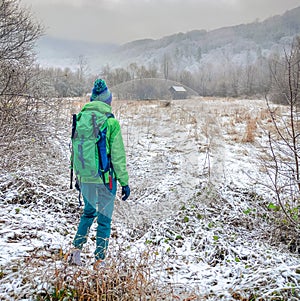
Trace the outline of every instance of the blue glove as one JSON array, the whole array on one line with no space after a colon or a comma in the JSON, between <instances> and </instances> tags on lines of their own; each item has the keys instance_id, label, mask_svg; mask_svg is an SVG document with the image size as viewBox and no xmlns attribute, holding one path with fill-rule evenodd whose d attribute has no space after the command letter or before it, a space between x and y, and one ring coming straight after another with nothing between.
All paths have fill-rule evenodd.
<instances>
[{"instance_id":1,"label":"blue glove","mask_svg":"<svg viewBox=\"0 0 300 301\"><path fill-rule=\"evenodd\" d=\"M130 189L128 185L124 186L122 186L122 200L124 201L129 197L130 193Z\"/></svg>"}]
</instances>

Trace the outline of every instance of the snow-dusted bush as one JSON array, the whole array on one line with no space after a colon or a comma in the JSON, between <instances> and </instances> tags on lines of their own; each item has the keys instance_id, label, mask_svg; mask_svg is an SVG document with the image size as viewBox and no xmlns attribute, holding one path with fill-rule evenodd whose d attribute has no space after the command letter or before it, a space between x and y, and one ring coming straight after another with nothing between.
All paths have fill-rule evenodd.
<instances>
[{"instance_id":1,"label":"snow-dusted bush","mask_svg":"<svg viewBox=\"0 0 300 301\"><path fill-rule=\"evenodd\" d=\"M27 136L34 137L39 130L38 103L34 96L38 89L34 90L36 78L32 68L34 63L34 44L42 32L41 26L33 20L29 12L20 7L19 1L15 0L3 0L0 4L0 103L0 118L1 122L0 131L0 143L1 147L0 162L0 166L13 166L16 161L12 159L27 148L21 143L15 143L20 140Z\"/></svg>"},{"instance_id":2,"label":"snow-dusted bush","mask_svg":"<svg viewBox=\"0 0 300 301\"><path fill-rule=\"evenodd\" d=\"M300 83L300 38L296 38L289 51L286 50L284 58L273 60L271 67L273 82L273 93L270 98L277 101L274 102L284 104L284 112L281 111L278 106L271 104L269 98L266 98L269 112L273 127L268 133L269 148L268 152L269 158L265 163L265 167L271 181L270 189L274 192L274 203L269 203L269 208L275 213L280 211L284 214L283 221L287 226L292 225L296 232L294 244L298 244L297 236L299 236L300 227L300 152L299 148L300 142L299 110L300 100L300 93L299 89Z\"/></svg>"}]
</instances>

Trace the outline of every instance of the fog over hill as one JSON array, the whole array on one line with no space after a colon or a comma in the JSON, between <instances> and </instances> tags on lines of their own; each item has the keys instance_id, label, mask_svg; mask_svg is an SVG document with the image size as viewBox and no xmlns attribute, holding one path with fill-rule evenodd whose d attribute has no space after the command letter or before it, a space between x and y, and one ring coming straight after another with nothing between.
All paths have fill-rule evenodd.
<instances>
[{"instance_id":1,"label":"fog over hill","mask_svg":"<svg viewBox=\"0 0 300 301\"><path fill-rule=\"evenodd\" d=\"M48 67L59 67L63 68L65 67L76 68L80 57L83 56L91 68L94 65L102 65L106 60L108 54L117 49L120 45L112 44L104 44L71 40L60 39L45 35L37 41L37 50L36 48L38 62L43 66Z\"/></svg>"},{"instance_id":2,"label":"fog over hill","mask_svg":"<svg viewBox=\"0 0 300 301\"><path fill-rule=\"evenodd\" d=\"M61 40L46 36L39 41L37 49L39 62L44 66L76 67L79 56L85 56L91 73L99 73L104 65L108 65L112 68L121 67L125 68L132 63L145 66L154 65L160 68L167 62L169 67L179 72L183 70L194 72L205 65L217 66L225 61L243 66L253 62L260 57L266 57L273 52L280 52L291 43L294 37L300 34L300 6L281 15L269 18L263 21L222 28L210 31L202 30L195 30L185 33L178 33L155 40L151 39L138 40L122 45L89 43L78 41Z\"/></svg>"}]
</instances>

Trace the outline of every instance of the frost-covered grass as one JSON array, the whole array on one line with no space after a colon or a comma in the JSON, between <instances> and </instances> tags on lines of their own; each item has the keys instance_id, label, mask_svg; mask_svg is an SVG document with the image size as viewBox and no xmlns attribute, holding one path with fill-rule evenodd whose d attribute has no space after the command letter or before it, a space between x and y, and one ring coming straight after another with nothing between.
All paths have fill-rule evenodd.
<instances>
[{"instance_id":1,"label":"frost-covered grass","mask_svg":"<svg viewBox=\"0 0 300 301\"><path fill-rule=\"evenodd\" d=\"M91 230L90 237L82 255L84 263L83 267L70 267L66 261L80 216L76 192L69 190L69 156L70 114L78 109L78 100L71 101L71 112L67 101L66 111L54 125L49 125L50 134L45 148L42 143L28 144L27 152L32 154L22 171L1 171L0 193L2 214L0 218L0 300L9 300L299 300L300 265L299 260L299 242L294 228L282 224L280 212L275 212L268 206L274 199L267 187L268 181L260 162L266 143L263 129L271 127L263 100L192 99L179 101L114 102L114 114L120 121L127 153L132 193L128 202L123 202L117 197L106 269L93 271L93 253L95 241L95 224Z\"/></svg>"}]
</instances>

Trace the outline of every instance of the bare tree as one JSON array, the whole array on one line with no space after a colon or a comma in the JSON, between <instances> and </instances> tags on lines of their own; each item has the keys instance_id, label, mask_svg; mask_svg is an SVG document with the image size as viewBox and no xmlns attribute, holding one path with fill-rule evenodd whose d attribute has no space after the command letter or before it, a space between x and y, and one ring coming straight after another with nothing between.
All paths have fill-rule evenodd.
<instances>
[{"instance_id":1,"label":"bare tree","mask_svg":"<svg viewBox=\"0 0 300 301\"><path fill-rule=\"evenodd\" d=\"M164 54L162 64L163 74L165 79L167 80L169 77L169 71L170 59L167 54Z\"/></svg>"},{"instance_id":2,"label":"bare tree","mask_svg":"<svg viewBox=\"0 0 300 301\"><path fill-rule=\"evenodd\" d=\"M280 114L278 108L271 105L267 96L266 99L273 125L273 132L270 131L268 135L269 139L269 148L270 162L267 167L268 173L272 182L272 188L276 196L278 208L282 210L289 221L293 224L300 224L299 205L300 207L300 114L299 110L300 100L300 39L296 38L293 44L289 51L285 51L283 60L274 60L270 68L274 85L273 94L280 98L282 103L287 106L288 109L286 114Z\"/></svg>"},{"instance_id":3,"label":"bare tree","mask_svg":"<svg viewBox=\"0 0 300 301\"><path fill-rule=\"evenodd\" d=\"M13 157L9 155L16 136L19 138L26 133L34 133L31 123L36 121L37 105L34 93L34 83L36 83L35 72L33 72L34 58L34 46L37 39L42 33L42 29L40 25L32 21L29 11L21 8L18 0L1 0L0 3L0 143L2 152L1 159L2 166L9 163Z\"/></svg>"}]
</instances>

